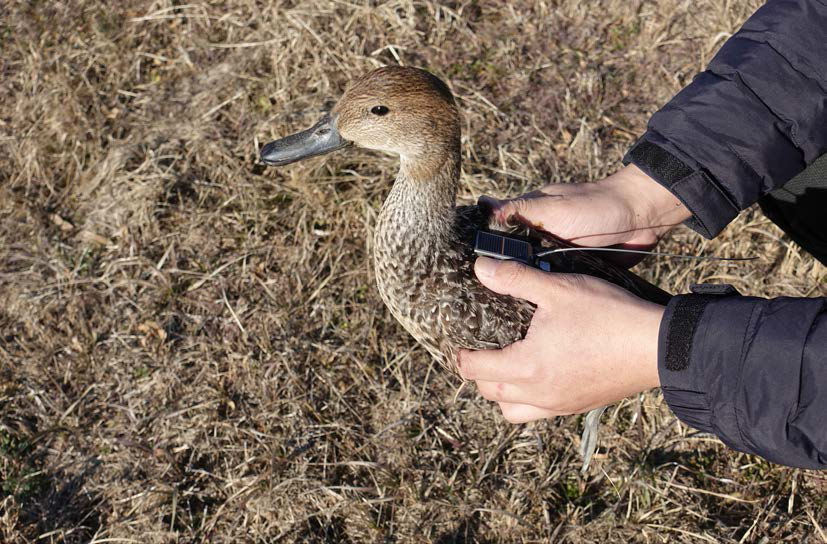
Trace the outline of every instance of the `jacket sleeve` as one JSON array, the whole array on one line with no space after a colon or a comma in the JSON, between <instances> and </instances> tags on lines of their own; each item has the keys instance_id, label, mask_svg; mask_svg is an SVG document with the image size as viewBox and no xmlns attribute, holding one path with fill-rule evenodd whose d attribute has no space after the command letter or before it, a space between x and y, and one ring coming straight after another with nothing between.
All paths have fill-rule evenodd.
<instances>
[{"instance_id":1,"label":"jacket sleeve","mask_svg":"<svg viewBox=\"0 0 827 544\"><path fill-rule=\"evenodd\" d=\"M714 237L741 211L770 191L781 186L827 151L827 0L771 0L756 12L724 45L707 68L651 118L646 132L625 156L624 163L633 163L676 195L694 215L686 224L706 237Z\"/></svg>"},{"instance_id":2,"label":"jacket sleeve","mask_svg":"<svg viewBox=\"0 0 827 544\"><path fill-rule=\"evenodd\" d=\"M664 397L679 419L694 427L717 435L725 443L736 450L756 454L776 463L805 468L827 469L827 298L779 298L770 300L752 297L700 295L681 295L673 298L668 305L661 325L659 339L659 374Z\"/></svg>"}]
</instances>

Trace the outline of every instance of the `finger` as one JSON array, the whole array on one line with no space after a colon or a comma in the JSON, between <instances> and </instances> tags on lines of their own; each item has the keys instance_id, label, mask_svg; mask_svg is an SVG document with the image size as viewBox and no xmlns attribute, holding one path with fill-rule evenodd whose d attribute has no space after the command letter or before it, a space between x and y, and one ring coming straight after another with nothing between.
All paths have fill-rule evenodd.
<instances>
[{"instance_id":1,"label":"finger","mask_svg":"<svg viewBox=\"0 0 827 544\"><path fill-rule=\"evenodd\" d=\"M475 274L482 284L497 293L509 295L529 301L539 305L544 300L551 294L562 280L555 275L544 272L536 268L532 268L515 261L502 261L486 257L478 257L475 263Z\"/></svg>"},{"instance_id":2,"label":"finger","mask_svg":"<svg viewBox=\"0 0 827 544\"><path fill-rule=\"evenodd\" d=\"M461 351L458 358L459 371L463 378L470 380L484 380L490 382L505 382L516 383L527 382L532 378L533 366L532 359L522 350L522 340L499 350Z\"/></svg>"},{"instance_id":3,"label":"finger","mask_svg":"<svg viewBox=\"0 0 827 544\"><path fill-rule=\"evenodd\" d=\"M496 402L517 403L521 404L530 403L527 392L517 385L505 382L501 382L476 380L476 384L481 395L485 399Z\"/></svg>"},{"instance_id":4,"label":"finger","mask_svg":"<svg viewBox=\"0 0 827 544\"><path fill-rule=\"evenodd\" d=\"M547 418L556 417L557 414L553 411L526 404L500 402L498 404L505 419L512 424L516 424L529 422Z\"/></svg>"}]
</instances>

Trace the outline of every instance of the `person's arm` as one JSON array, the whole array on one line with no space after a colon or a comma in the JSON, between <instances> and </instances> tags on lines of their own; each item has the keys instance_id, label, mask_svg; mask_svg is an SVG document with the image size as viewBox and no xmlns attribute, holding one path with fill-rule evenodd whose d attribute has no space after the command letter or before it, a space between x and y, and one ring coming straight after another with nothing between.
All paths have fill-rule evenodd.
<instances>
[{"instance_id":1,"label":"person's arm","mask_svg":"<svg viewBox=\"0 0 827 544\"><path fill-rule=\"evenodd\" d=\"M759 455L775 463L806 468L827 468L827 302L827 298L778 298L770 300L752 297L709 295L676 296L667 306L660 329L658 352L659 379L665 399L678 418L691 426L714 434L733 449Z\"/></svg>"},{"instance_id":2,"label":"person's arm","mask_svg":"<svg viewBox=\"0 0 827 544\"><path fill-rule=\"evenodd\" d=\"M827 151L827 2L823 0L771 0L746 21L742 28L727 41L705 70L650 119L647 131L626 155L623 162L634 164L673 193L693 213L688 225L708 238L714 237L739 213L768 192L784 184Z\"/></svg>"}]
</instances>

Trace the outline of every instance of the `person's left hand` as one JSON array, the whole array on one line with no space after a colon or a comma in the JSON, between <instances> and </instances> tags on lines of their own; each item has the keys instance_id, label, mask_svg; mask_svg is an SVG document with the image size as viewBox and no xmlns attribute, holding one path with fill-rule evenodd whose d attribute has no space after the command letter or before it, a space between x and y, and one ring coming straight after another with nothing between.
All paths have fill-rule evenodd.
<instances>
[{"instance_id":1,"label":"person's left hand","mask_svg":"<svg viewBox=\"0 0 827 544\"><path fill-rule=\"evenodd\" d=\"M513 262L507 262L481 257L476 260L475 271L478 278L489 289L533 302L538 306L525 338L500 350L462 351L459 357L460 372L463 377L476 382L482 396L499 404L505 418L514 424L556 416L585 412L659 385L657 362L658 333L664 307L641 299L618 287L597 278L581 275L548 273Z\"/></svg>"}]
</instances>

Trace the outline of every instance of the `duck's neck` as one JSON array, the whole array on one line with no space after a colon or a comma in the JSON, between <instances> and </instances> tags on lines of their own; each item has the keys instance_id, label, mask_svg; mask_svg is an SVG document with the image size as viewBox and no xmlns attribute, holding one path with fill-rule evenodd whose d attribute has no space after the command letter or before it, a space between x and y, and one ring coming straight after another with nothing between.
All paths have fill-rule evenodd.
<instances>
[{"instance_id":1,"label":"duck's neck","mask_svg":"<svg viewBox=\"0 0 827 544\"><path fill-rule=\"evenodd\" d=\"M423 258L430 259L451 240L455 216L455 205L460 173L460 153L457 149L442 156L432 156L425 160L413 160L402 158L399 173L391 191L381 210L375 234L375 248L377 258L389 259L414 257L418 261Z\"/></svg>"}]
</instances>

